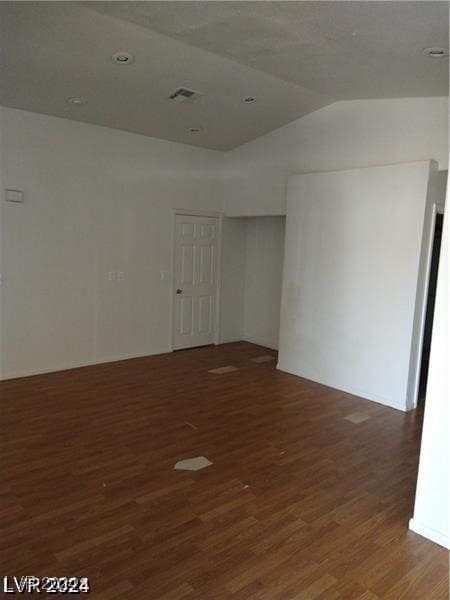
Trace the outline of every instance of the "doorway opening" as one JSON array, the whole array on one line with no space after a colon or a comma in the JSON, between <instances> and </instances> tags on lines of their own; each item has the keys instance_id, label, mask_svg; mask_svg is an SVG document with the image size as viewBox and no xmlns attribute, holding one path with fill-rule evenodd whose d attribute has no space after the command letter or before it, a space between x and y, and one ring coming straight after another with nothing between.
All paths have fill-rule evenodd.
<instances>
[{"instance_id":1,"label":"doorway opening","mask_svg":"<svg viewBox=\"0 0 450 600\"><path fill-rule=\"evenodd\" d=\"M240 341L244 341L273 350L278 350L285 237L286 215L255 215L248 216L225 217L223 224L223 244L221 318L221 343Z\"/></svg>"},{"instance_id":2,"label":"doorway opening","mask_svg":"<svg viewBox=\"0 0 450 600\"><path fill-rule=\"evenodd\" d=\"M433 242L432 251L427 299L426 304L426 312L424 328L422 352L420 371L420 376L418 400L419 405L423 403L425 397L428 375L434 313L439 263L442 236L443 222L443 214L437 213L436 216Z\"/></svg>"}]
</instances>

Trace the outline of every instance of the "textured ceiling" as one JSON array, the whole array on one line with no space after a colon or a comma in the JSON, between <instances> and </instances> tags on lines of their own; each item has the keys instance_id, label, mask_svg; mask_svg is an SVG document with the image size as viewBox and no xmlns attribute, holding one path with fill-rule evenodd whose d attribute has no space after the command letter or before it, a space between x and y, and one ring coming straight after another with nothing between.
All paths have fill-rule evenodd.
<instances>
[{"instance_id":1,"label":"textured ceiling","mask_svg":"<svg viewBox=\"0 0 450 600\"><path fill-rule=\"evenodd\" d=\"M432 62L420 53L427 46L448 46L448 2L342 1L320 2L308 1L266 2L215 2L208 2L90 2L91 8L125 19L173 38L228 58L295 84L304 86L337 99L446 95L448 91L448 62L436 60Z\"/></svg>"},{"instance_id":2,"label":"textured ceiling","mask_svg":"<svg viewBox=\"0 0 450 600\"><path fill-rule=\"evenodd\" d=\"M428 46L448 46L448 2L352 2L269 2L206 2L153 2L0 2L2 47L0 100L2 104L122 129L171 140L222 150L230 149L336 100L363 98L448 95L448 60L426 58L421 50ZM175 104L167 96L179 86L187 86L204 93L195 103ZM118 50L131 51L137 58L130 66L116 66L109 57ZM69 96L82 96L87 100L85 106L71 106L66 101ZM245 95L254 95L258 101L247 105L242 100ZM201 128L199 133L190 133L190 127Z\"/></svg>"}]
</instances>

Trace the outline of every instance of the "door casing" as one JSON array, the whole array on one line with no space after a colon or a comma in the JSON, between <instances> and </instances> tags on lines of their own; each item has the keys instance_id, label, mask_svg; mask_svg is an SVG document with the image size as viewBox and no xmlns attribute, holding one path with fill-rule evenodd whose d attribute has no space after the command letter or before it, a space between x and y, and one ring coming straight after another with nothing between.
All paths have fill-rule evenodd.
<instances>
[{"instance_id":1,"label":"door casing","mask_svg":"<svg viewBox=\"0 0 450 600\"><path fill-rule=\"evenodd\" d=\"M176 219L177 215L218 218L218 240L217 251L218 251L217 262L216 294L214 328L214 345L220 344L220 312L222 258L222 242L223 212L183 209L173 209L172 242L172 274L170 290L170 313L171 315L169 333L169 345L170 351L174 351L175 317L175 304L174 299L176 281L175 283L176 251Z\"/></svg>"}]
</instances>

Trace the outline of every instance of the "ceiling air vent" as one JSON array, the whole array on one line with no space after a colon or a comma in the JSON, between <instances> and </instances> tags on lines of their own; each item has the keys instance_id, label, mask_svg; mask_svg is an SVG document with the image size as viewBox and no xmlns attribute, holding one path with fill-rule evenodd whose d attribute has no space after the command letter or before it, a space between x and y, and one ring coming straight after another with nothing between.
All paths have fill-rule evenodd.
<instances>
[{"instance_id":1,"label":"ceiling air vent","mask_svg":"<svg viewBox=\"0 0 450 600\"><path fill-rule=\"evenodd\" d=\"M179 88L169 96L169 99L173 100L177 102L192 102L198 98L201 94L200 93L187 88Z\"/></svg>"}]
</instances>

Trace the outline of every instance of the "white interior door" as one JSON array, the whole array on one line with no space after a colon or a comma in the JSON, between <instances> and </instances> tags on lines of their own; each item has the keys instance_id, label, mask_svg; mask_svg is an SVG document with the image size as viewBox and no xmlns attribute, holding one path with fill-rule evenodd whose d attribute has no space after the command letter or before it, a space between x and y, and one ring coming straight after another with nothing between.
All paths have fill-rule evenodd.
<instances>
[{"instance_id":1,"label":"white interior door","mask_svg":"<svg viewBox=\"0 0 450 600\"><path fill-rule=\"evenodd\" d=\"M215 343L215 332L218 266L219 219L211 217L176 215L175 242L174 297L174 341L173 346L175 350L185 348L200 346Z\"/></svg>"}]
</instances>

